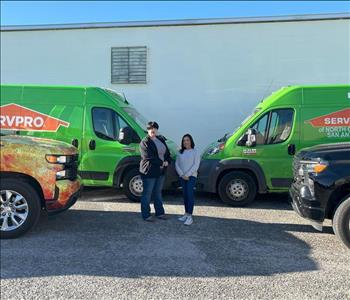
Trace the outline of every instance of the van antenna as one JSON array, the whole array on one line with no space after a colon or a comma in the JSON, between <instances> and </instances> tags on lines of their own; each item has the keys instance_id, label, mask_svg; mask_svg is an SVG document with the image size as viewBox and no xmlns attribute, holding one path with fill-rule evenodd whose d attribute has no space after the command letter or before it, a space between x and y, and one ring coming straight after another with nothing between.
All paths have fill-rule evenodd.
<instances>
[{"instance_id":1,"label":"van antenna","mask_svg":"<svg viewBox=\"0 0 350 300\"><path fill-rule=\"evenodd\" d=\"M128 102L125 94L123 91L124 102L127 104L129 104L129 102Z\"/></svg>"},{"instance_id":2,"label":"van antenna","mask_svg":"<svg viewBox=\"0 0 350 300\"><path fill-rule=\"evenodd\" d=\"M263 95L263 97L260 102L262 102L265 98L267 95L267 94L271 88L271 87L273 83L274 79L273 78L270 82L270 83L268 87L265 91Z\"/></svg>"}]
</instances>

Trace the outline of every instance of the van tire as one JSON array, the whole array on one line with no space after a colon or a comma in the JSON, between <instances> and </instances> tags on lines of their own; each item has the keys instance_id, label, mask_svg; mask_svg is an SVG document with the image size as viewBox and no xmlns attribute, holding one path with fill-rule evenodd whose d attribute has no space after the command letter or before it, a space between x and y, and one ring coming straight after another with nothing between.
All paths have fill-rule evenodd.
<instances>
[{"instance_id":1,"label":"van tire","mask_svg":"<svg viewBox=\"0 0 350 300\"><path fill-rule=\"evenodd\" d=\"M233 171L223 176L219 183L218 188L218 192L220 197L223 202L231 206L237 207L241 207L245 206L250 203L255 199L257 192L257 187L255 182L253 178L248 174L244 172L240 171Z\"/></svg>"},{"instance_id":2,"label":"van tire","mask_svg":"<svg viewBox=\"0 0 350 300\"><path fill-rule=\"evenodd\" d=\"M23 223L13 230L7 231L0 230L0 239L7 239L16 238L22 235L32 228L38 221L40 217L41 209L41 203L40 198L37 192L33 186L25 180L17 179L3 179L2 177L0 185L0 191L2 199L5 200L6 195L6 191L10 191L11 195L11 202L12 204L16 194L22 196L24 200L20 200L20 205L27 205L27 215ZM4 213L5 205L1 201L1 214ZM23 210L16 210L16 212L21 212L22 217L26 209L25 207ZM10 220L7 220L8 225L12 224L13 227L14 223ZM4 223L4 219L1 219L0 224L3 225ZM19 217L14 217L16 221L20 221ZM6 206L6 209L9 209L9 206ZM0 215L2 218L5 215Z\"/></svg>"},{"instance_id":3,"label":"van tire","mask_svg":"<svg viewBox=\"0 0 350 300\"><path fill-rule=\"evenodd\" d=\"M333 228L334 232L339 240L341 240L345 245L347 247L350 249L350 201L350 195L347 195L338 207L335 212L333 219Z\"/></svg>"},{"instance_id":4,"label":"van tire","mask_svg":"<svg viewBox=\"0 0 350 300\"><path fill-rule=\"evenodd\" d=\"M125 194L128 198L129 199L135 202L140 202L141 197L142 193L142 183L141 176L138 169L136 168L132 168L131 170L127 171L127 172L123 178L123 190Z\"/></svg>"}]
</instances>

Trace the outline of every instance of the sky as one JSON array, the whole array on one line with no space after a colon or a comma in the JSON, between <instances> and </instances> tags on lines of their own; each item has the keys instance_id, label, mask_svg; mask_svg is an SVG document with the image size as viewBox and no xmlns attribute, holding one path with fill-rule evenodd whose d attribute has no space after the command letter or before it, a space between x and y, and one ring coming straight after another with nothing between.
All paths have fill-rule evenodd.
<instances>
[{"instance_id":1,"label":"sky","mask_svg":"<svg viewBox=\"0 0 350 300\"><path fill-rule=\"evenodd\" d=\"M350 12L350 1L1 1L1 25L24 25L102 22L134 21L157 20L168 20L202 18L218 18L241 17L268 16L274 16L300 14L335 13L344 12Z\"/></svg>"}]
</instances>

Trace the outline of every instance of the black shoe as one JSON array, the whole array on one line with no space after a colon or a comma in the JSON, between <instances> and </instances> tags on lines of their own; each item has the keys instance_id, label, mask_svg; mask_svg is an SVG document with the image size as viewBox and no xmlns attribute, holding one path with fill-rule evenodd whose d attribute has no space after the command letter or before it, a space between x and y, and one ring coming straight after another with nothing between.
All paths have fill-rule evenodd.
<instances>
[{"instance_id":1,"label":"black shoe","mask_svg":"<svg viewBox=\"0 0 350 300\"><path fill-rule=\"evenodd\" d=\"M156 220L152 217L154 216L149 216L148 218L144 219L144 221L149 222L153 222Z\"/></svg>"},{"instance_id":2,"label":"black shoe","mask_svg":"<svg viewBox=\"0 0 350 300\"><path fill-rule=\"evenodd\" d=\"M167 215L163 214L161 215L155 216L159 219L164 220L168 220L169 218Z\"/></svg>"}]
</instances>

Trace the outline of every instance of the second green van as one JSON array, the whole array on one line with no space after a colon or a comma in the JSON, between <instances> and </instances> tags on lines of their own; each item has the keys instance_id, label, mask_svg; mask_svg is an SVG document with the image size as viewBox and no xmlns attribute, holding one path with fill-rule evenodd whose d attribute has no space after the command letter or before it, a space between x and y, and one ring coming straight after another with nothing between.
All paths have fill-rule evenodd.
<instances>
[{"instance_id":1,"label":"second green van","mask_svg":"<svg viewBox=\"0 0 350 300\"><path fill-rule=\"evenodd\" d=\"M203 154L199 172L198 189L207 192L218 193L221 199L228 204L234 206L243 206L254 200L257 193L278 192L287 192L292 182L292 158L296 152L303 148L319 144L342 142L350 141L350 85L329 85L327 86L292 86L283 88L277 91L258 104L252 114L231 134L226 134L221 138L209 145Z\"/></svg>"},{"instance_id":2,"label":"second green van","mask_svg":"<svg viewBox=\"0 0 350 300\"><path fill-rule=\"evenodd\" d=\"M143 189L141 178L138 171L140 158L138 143L147 133L146 128L147 120L126 100L124 96L112 90L98 87L63 86L21 85L1 85L0 130L10 130L15 131L19 134L60 140L72 144L78 148L80 157L79 172L84 186L109 186L122 187L126 195L133 200L139 200ZM169 188L178 180L173 168L168 171L165 188ZM176 154L176 146L174 142L166 140L173 158Z\"/></svg>"}]
</instances>

